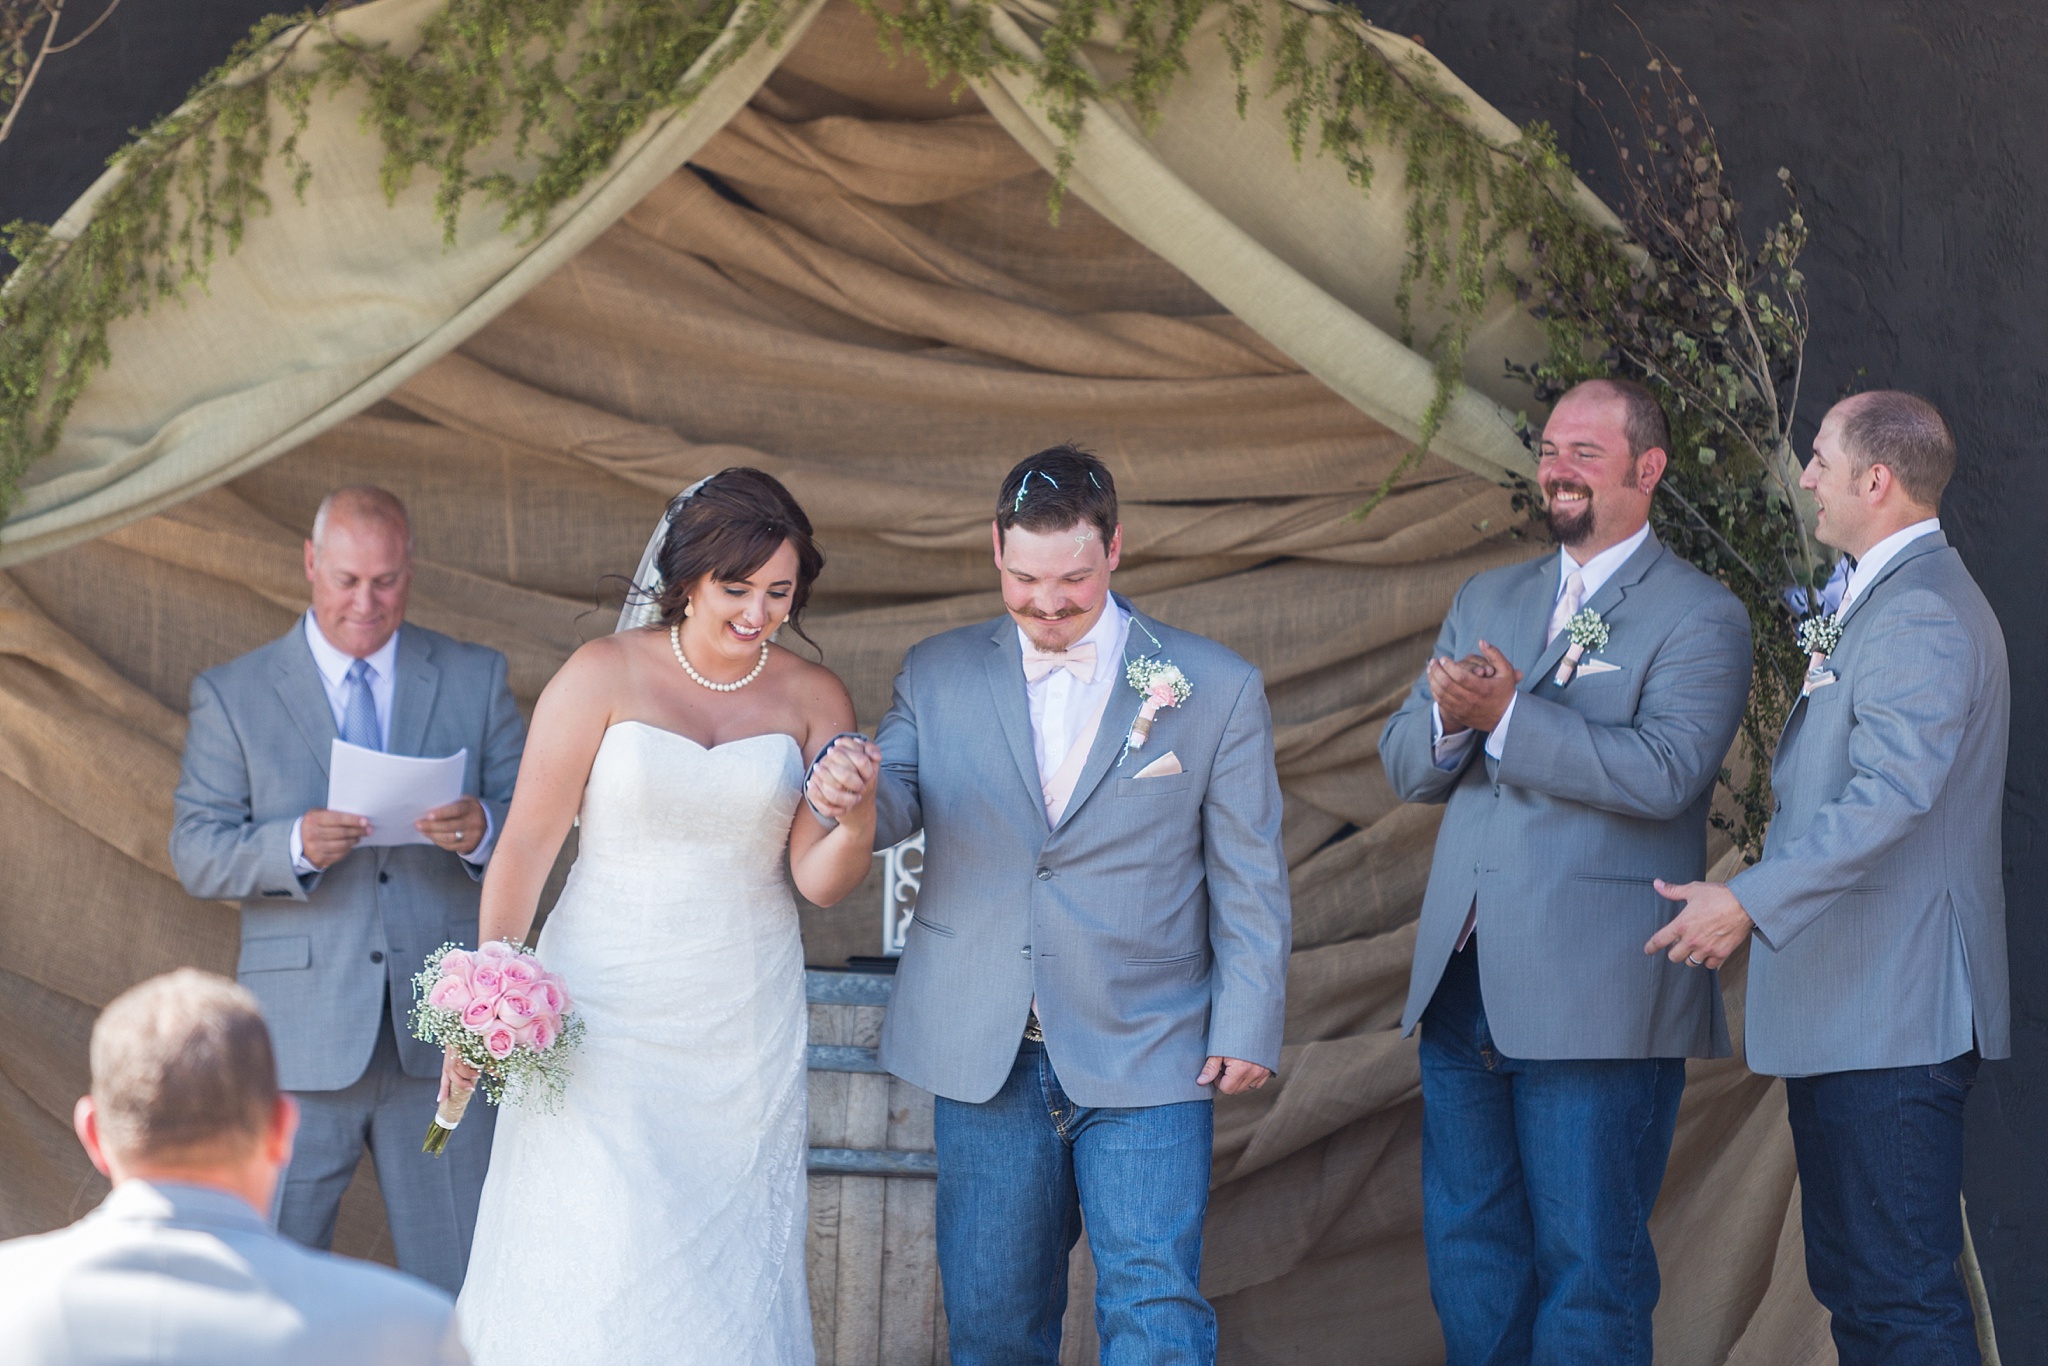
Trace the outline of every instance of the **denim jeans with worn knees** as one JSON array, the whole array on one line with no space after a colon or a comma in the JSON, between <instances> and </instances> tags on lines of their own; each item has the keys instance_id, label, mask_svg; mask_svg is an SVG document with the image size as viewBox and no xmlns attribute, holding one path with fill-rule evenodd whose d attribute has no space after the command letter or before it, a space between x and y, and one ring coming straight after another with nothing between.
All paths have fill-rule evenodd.
<instances>
[{"instance_id":1,"label":"denim jeans with worn knees","mask_svg":"<svg viewBox=\"0 0 2048 1366\"><path fill-rule=\"evenodd\" d=\"M1432 1297L1444 1332L1448 1366L1651 1366L1651 1319L1661 1286L1647 1223L1664 1175L1685 1078L1683 1059L1527 1060L1501 1054L1486 1022L1475 941L1453 957L1421 1022L1424 1231Z\"/></svg>"},{"instance_id":2,"label":"denim jeans with worn knees","mask_svg":"<svg viewBox=\"0 0 2048 1366\"><path fill-rule=\"evenodd\" d=\"M934 1119L938 1157L937 1236L953 1366L1057 1366L1070 1252L1085 1226L1097 1272L1096 1311L1102 1366L1211 1366L1215 1358L1216 1318L1198 1288L1213 1131L1212 1104L1204 1101L1135 1108L1081 1107L1065 1095L1042 1043L1025 1041L1003 1089L982 1105L937 1098Z\"/></svg>"}]
</instances>

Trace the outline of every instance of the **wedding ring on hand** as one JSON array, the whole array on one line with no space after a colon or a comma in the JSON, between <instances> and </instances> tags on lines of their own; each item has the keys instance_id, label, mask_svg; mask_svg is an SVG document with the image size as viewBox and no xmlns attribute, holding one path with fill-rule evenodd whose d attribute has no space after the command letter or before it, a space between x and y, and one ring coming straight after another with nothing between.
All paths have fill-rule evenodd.
<instances>
[{"instance_id":1,"label":"wedding ring on hand","mask_svg":"<svg viewBox=\"0 0 2048 1366\"><path fill-rule=\"evenodd\" d=\"M1704 961L1698 957L1689 955L1686 960L1687 964L1697 967L1705 967Z\"/></svg>"}]
</instances>

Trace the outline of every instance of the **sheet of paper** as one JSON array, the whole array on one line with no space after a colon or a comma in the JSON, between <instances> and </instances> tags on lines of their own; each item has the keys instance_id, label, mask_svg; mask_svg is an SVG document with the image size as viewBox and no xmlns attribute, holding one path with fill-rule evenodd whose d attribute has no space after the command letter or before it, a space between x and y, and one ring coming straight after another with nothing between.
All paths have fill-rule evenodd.
<instances>
[{"instance_id":1,"label":"sheet of paper","mask_svg":"<svg viewBox=\"0 0 2048 1366\"><path fill-rule=\"evenodd\" d=\"M335 739L332 743L327 808L369 818L373 829L360 845L374 847L432 843L414 828L414 823L433 809L453 802L461 796L467 755L466 748L444 758L425 758L387 754Z\"/></svg>"}]
</instances>

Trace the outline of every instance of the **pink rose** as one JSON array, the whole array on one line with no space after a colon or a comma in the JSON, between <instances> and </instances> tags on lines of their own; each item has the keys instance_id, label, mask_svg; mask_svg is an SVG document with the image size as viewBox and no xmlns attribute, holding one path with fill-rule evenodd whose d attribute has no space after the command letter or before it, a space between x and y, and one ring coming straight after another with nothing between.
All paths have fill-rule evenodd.
<instances>
[{"instance_id":1,"label":"pink rose","mask_svg":"<svg viewBox=\"0 0 2048 1366\"><path fill-rule=\"evenodd\" d=\"M494 960L499 967L505 961L517 956L517 951L510 945L500 940L494 940L481 945L476 954L477 958Z\"/></svg>"},{"instance_id":2,"label":"pink rose","mask_svg":"<svg viewBox=\"0 0 2048 1366\"><path fill-rule=\"evenodd\" d=\"M443 978L458 978L466 982L475 963L474 955L462 949L451 949L442 957L439 968L439 975Z\"/></svg>"},{"instance_id":3,"label":"pink rose","mask_svg":"<svg viewBox=\"0 0 2048 1366\"><path fill-rule=\"evenodd\" d=\"M479 1031L496 1019L496 998L475 997L463 1009L461 1018L464 1026L471 1031Z\"/></svg>"},{"instance_id":4,"label":"pink rose","mask_svg":"<svg viewBox=\"0 0 2048 1366\"><path fill-rule=\"evenodd\" d=\"M1176 698L1172 684L1164 679L1155 679L1150 686L1148 696L1155 706L1162 708L1176 706Z\"/></svg>"},{"instance_id":5,"label":"pink rose","mask_svg":"<svg viewBox=\"0 0 2048 1366\"><path fill-rule=\"evenodd\" d=\"M470 984L476 996L495 996L507 985L500 964L487 960L478 960L470 975Z\"/></svg>"},{"instance_id":6,"label":"pink rose","mask_svg":"<svg viewBox=\"0 0 2048 1366\"><path fill-rule=\"evenodd\" d=\"M506 961L502 966L502 973L507 981L525 984L533 983L543 976L543 971L535 960L527 956L519 956Z\"/></svg>"},{"instance_id":7,"label":"pink rose","mask_svg":"<svg viewBox=\"0 0 2048 1366\"><path fill-rule=\"evenodd\" d=\"M518 1041L538 1052L545 1052L554 1045L559 1034L559 1023L552 1015L539 1014L517 1030Z\"/></svg>"},{"instance_id":8,"label":"pink rose","mask_svg":"<svg viewBox=\"0 0 2048 1366\"><path fill-rule=\"evenodd\" d=\"M496 1009L497 1018L517 1029L542 1013L525 988L512 984L499 998Z\"/></svg>"},{"instance_id":9,"label":"pink rose","mask_svg":"<svg viewBox=\"0 0 2048 1366\"><path fill-rule=\"evenodd\" d=\"M550 1014L559 1015L567 1009L566 993L562 989L558 980L548 974L535 982L527 989L527 993L539 1009Z\"/></svg>"},{"instance_id":10,"label":"pink rose","mask_svg":"<svg viewBox=\"0 0 2048 1366\"><path fill-rule=\"evenodd\" d=\"M434 1008L463 1012L473 1001L473 993L469 984L458 976L442 976L428 994L427 1003Z\"/></svg>"},{"instance_id":11,"label":"pink rose","mask_svg":"<svg viewBox=\"0 0 2048 1366\"><path fill-rule=\"evenodd\" d=\"M511 1055L517 1046L518 1041L515 1031L510 1027L502 1023L492 1025L482 1033L483 1046L491 1058L501 1061Z\"/></svg>"}]
</instances>

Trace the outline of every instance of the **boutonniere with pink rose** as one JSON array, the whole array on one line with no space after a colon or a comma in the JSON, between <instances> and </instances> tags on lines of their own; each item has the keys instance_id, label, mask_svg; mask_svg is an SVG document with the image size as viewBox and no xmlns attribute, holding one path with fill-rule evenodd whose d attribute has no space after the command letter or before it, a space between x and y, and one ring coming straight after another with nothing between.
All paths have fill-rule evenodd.
<instances>
[{"instance_id":1,"label":"boutonniere with pink rose","mask_svg":"<svg viewBox=\"0 0 2048 1366\"><path fill-rule=\"evenodd\" d=\"M580 1043L584 1027L560 978L543 967L535 956L506 942L490 942L471 952L451 942L432 953L414 979L416 1005L410 1021L414 1038L453 1049L462 1060L480 1073L479 1084L490 1104L536 1100L551 1113L558 1108L567 1083L567 1055ZM423 1146L424 1152L440 1155L478 1088L454 1089L432 1118Z\"/></svg>"},{"instance_id":2,"label":"boutonniere with pink rose","mask_svg":"<svg viewBox=\"0 0 2048 1366\"><path fill-rule=\"evenodd\" d=\"M1599 612L1586 607L1568 620L1565 629L1571 642L1553 677L1554 684L1559 687L1567 685L1578 671L1581 661L1589 650L1596 651L1606 647L1610 639L1610 630Z\"/></svg>"},{"instance_id":3,"label":"boutonniere with pink rose","mask_svg":"<svg viewBox=\"0 0 2048 1366\"><path fill-rule=\"evenodd\" d=\"M1126 673L1126 682L1145 697L1137 716L1134 720L1124 746L1124 753L1142 748L1148 738L1156 717L1161 710L1184 704L1192 694L1192 685L1176 664L1159 657L1143 656L1129 662Z\"/></svg>"}]
</instances>

